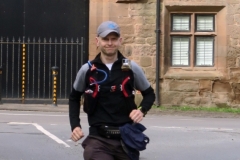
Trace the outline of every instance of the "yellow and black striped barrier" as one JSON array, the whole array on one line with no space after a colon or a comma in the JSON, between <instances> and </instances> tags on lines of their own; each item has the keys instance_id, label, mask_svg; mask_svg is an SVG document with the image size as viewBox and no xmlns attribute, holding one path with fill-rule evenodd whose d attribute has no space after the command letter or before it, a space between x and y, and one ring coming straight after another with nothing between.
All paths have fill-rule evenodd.
<instances>
[{"instance_id":1,"label":"yellow and black striped barrier","mask_svg":"<svg viewBox=\"0 0 240 160\"><path fill-rule=\"evenodd\" d=\"M25 51L26 47L25 49L25 44L22 44L22 103L24 103L25 99L25 86L26 72L26 49Z\"/></svg>"},{"instance_id":2,"label":"yellow and black striped barrier","mask_svg":"<svg viewBox=\"0 0 240 160\"><path fill-rule=\"evenodd\" d=\"M52 69L52 100L53 106L57 106L57 82L58 68L57 66L53 66Z\"/></svg>"}]
</instances>

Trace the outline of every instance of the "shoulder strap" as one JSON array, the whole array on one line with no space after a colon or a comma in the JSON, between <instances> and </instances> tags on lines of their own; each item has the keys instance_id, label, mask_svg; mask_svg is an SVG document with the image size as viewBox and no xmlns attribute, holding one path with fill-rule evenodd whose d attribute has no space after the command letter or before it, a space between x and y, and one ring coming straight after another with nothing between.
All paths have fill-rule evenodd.
<instances>
[{"instance_id":1,"label":"shoulder strap","mask_svg":"<svg viewBox=\"0 0 240 160\"><path fill-rule=\"evenodd\" d=\"M127 71L131 69L131 60L127 59L128 58L123 58L122 61L122 67L121 67L123 71Z\"/></svg>"}]
</instances>

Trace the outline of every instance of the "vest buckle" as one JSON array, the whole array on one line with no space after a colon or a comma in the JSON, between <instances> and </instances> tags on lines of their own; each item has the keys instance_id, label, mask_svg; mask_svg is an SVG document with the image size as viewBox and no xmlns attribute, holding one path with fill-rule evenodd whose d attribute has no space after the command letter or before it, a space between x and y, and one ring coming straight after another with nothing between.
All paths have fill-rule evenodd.
<instances>
[{"instance_id":1,"label":"vest buckle","mask_svg":"<svg viewBox=\"0 0 240 160\"><path fill-rule=\"evenodd\" d=\"M110 92L115 92L116 90L116 85L112 86L111 87Z\"/></svg>"}]
</instances>

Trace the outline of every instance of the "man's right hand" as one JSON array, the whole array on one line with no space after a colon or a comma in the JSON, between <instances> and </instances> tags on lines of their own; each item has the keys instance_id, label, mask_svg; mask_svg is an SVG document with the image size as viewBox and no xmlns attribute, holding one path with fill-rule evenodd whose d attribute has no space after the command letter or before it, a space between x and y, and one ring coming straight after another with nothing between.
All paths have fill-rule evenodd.
<instances>
[{"instance_id":1,"label":"man's right hand","mask_svg":"<svg viewBox=\"0 0 240 160\"><path fill-rule=\"evenodd\" d=\"M83 136L84 138L84 133L83 133L81 128L80 127L76 127L76 129L75 127L72 133L71 138L74 142L76 142L82 138Z\"/></svg>"}]
</instances>

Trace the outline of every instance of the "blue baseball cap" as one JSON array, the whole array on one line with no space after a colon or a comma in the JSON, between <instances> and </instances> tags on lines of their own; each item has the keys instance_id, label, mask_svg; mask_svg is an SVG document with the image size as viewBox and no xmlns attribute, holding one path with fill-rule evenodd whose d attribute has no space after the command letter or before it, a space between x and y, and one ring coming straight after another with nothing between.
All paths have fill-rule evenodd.
<instances>
[{"instance_id":1,"label":"blue baseball cap","mask_svg":"<svg viewBox=\"0 0 240 160\"><path fill-rule=\"evenodd\" d=\"M105 37L109 34L113 32L116 33L117 33L118 36L120 36L120 29L119 27L115 22L111 21L106 21L102 23L101 23L98 28L97 31L97 35L100 37Z\"/></svg>"}]
</instances>

